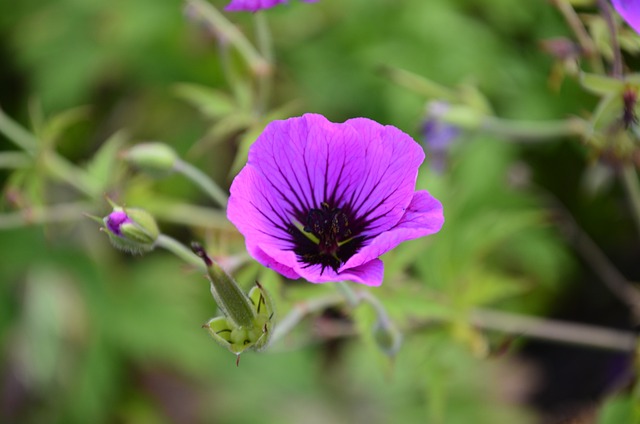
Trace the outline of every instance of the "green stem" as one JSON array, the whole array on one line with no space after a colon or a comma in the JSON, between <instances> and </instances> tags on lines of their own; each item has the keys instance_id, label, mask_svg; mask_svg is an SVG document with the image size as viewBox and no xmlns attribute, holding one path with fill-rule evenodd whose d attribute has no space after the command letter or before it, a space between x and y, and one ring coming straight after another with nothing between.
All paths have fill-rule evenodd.
<instances>
[{"instance_id":1,"label":"green stem","mask_svg":"<svg viewBox=\"0 0 640 424\"><path fill-rule=\"evenodd\" d=\"M599 59L599 55L596 45L587 31L572 5L566 0L552 0L564 17L569 26L574 33L582 50L592 69L595 73L604 74L604 68L602 63Z\"/></svg>"},{"instance_id":2,"label":"green stem","mask_svg":"<svg viewBox=\"0 0 640 424\"><path fill-rule=\"evenodd\" d=\"M552 320L485 309L474 309L471 314L471 323L483 329L492 330L534 338L570 344L580 345L610 350L625 351L631 351L637 343L637 337L634 333L596 326Z\"/></svg>"},{"instance_id":3,"label":"green stem","mask_svg":"<svg viewBox=\"0 0 640 424\"><path fill-rule=\"evenodd\" d=\"M588 127L586 122L579 118L570 118L565 120L555 121L521 121L509 120L492 117L485 117L481 124L481 129L492 134L525 142L538 141L543 141L546 139L551 139L570 136L581 136L586 132Z\"/></svg>"},{"instance_id":4,"label":"green stem","mask_svg":"<svg viewBox=\"0 0 640 424\"><path fill-rule=\"evenodd\" d=\"M204 0L187 0L187 2L200 16L211 24L213 28L224 36L229 42L235 46L256 74L266 73L270 72L270 65L260 54L242 33L222 14L213 6Z\"/></svg>"},{"instance_id":5,"label":"green stem","mask_svg":"<svg viewBox=\"0 0 640 424\"><path fill-rule=\"evenodd\" d=\"M37 149L38 141L35 137L16 122L14 121L0 108L0 133L4 134L8 139L31 156L35 156Z\"/></svg>"},{"instance_id":6,"label":"green stem","mask_svg":"<svg viewBox=\"0 0 640 424\"><path fill-rule=\"evenodd\" d=\"M224 208L226 208L228 201L228 196L216 183L200 170L189 163L182 160L178 159L173 167L175 171L179 172L199 186L217 203Z\"/></svg>"},{"instance_id":7,"label":"green stem","mask_svg":"<svg viewBox=\"0 0 640 424\"><path fill-rule=\"evenodd\" d=\"M397 85L404 87L414 92L427 98L440 99L452 103L458 102L459 100L455 92L445 86L441 85L422 76L405 70L384 65L379 68L381 73Z\"/></svg>"},{"instance_id":8,"label":"green stem","mask_svg":"<svg viewBox=\"0 0 640 424\"><path fill-rule=\"evenodd\" d=\"M635 168L629 164L625 164L621 171L621 177L632 211L632 215L634 219L637 229L640 235L640 185Z\"/></svg>"},{"instance_id":9,"label":"green stem","mask_svg":"<svg viewBox=\"0 0 640 424\"><path fill-rule=\"evenodd\" d=\"M0 152L0 169L18 169L27 167L32 161L29 155L19 152Z\"/></svg>"},{"instance_id":10,"label":"green stem","mask_svg":"<svg viewBox=\"0 0 640 424\"><path fill-rule=\"evenodd\" d=\"M263 12L258 12L254 14L254 19L256 31L256 35L259 51L269 64L273 67L274 59L274 53L271 35L266 16ZM272 72L264 73L258 75L258 91L257 112L259 116L263 115L267 110L272 88Z\"/></svg>"},{"instance_id":11,"label":"green stem","mask_svg":"<svg viewBox=\"0 0 640 424\"><path fill-rule=\"evenodd\" d=\"M203 272L208 271L202 260L188 248L178 241L164 234L160 234L156 241L156 245L169 251L179 257L190 265L195 266L199 270Z\"/></svg>"},{"instance_id":12,"label":"green stem","mask_svg":"<svg viewBox=\"0 0 640 424\"><path fill-rule=\"evenodd\" d=\"M319 312L329 307L339 305L344 303L344 296L337 294L331 295L302 302L295 304L290 312L281 320L280 319L275 327L269 343L273 344L288 334L307 316L313 313Z\"/></svg>"},{"instance_id":13,"label":"green stem","mask_svg":"<svg viewBox=\"0 0 640 424\"><path fill-rule=\"evenodd\" d=\"M100 195L100 189L94 184L92 179L88 173L82 169L74 165L65 158L59 155L54 151L49 152L44 152L43 159L45 165L48 171L54 176L65 182L88 196L94 198Z\"/></svg>"},{"instance_id":14,"label":"green stem","mask_svg":"<svg viewBox=\"0 0 640 424\"><path fill-rule=\"evenodd\" d=\"M613 60L612 76L619 79L623 79L623 65L622 56L617 35L616 26L611 12L611 8L607 0L598 0L597 3L603 17L609 30L611 46L614 55Z\"/></svg>"},{"instance_id":15,"label":"green stem","mask_svg":"<svg viewBox=\"0 0 640 424\"><path fill-rule=\"evenodd\" d=\"M223 211L216 209L194 205L171 200L154 200L145 204L146 209L155 217L160 220L168 222L202 228L206 228L224 230L230 231L234 228L227 218Z\"/></svg>"},{"instance_id":16,"label":"green stem","mask_svg":"<svg viewBox=\"0 0 640 424\"><path fill-rule=\"evenodd\" d=\"M15 212L0 214L0 230L26 227L32 225L73 221L80 220L86 212L95 209L93 205L83 202L53 205L46 207L40 207L28 208Z\"/></svg>"},{"instance_id":17,"label":"green stem","mask_svg":"<svg viewBox=\"0 0 640 424\"><path fill-rule=\"evenodd\" d=\"M338 281L336 284L337 289L341 292L348 304L352 307L356 307L360 302L360 298L352 288L344 281Z\"/></svg>"}]
</instances>

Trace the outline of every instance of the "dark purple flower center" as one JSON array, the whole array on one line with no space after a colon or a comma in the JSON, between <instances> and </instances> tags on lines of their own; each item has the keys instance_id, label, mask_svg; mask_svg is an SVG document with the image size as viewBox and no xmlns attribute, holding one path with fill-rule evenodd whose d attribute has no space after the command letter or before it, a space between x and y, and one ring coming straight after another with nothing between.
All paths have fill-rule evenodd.
<instances>
[{"instance_id":1,"label":"dark purple flower center","mask_svg":"<svg viewBox=\"0 0 640 424\"><path fill-rule=\"evenodd\" d=\"M333 207L326 202L321 202L321 208L312 208L306 214L303 228L292 224L288 227L293 239L294 246L293 251L297 254L299 259L308 266L322 265L322 273L326 267L330 267L335 271L362 247L366 238L358 235L362 230L359 220L354 218L346 211L337 207Z\"/></svg>"}]
</instances>

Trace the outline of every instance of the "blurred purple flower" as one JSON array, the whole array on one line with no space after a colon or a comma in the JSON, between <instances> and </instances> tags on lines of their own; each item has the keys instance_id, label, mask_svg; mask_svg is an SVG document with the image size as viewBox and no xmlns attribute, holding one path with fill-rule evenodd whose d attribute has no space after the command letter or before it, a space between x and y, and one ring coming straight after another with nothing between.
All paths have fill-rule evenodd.
<instances>
[{"instance_id":1,"label":"blurred purple flower","mask_svg":"<svg viewBox=\"0 0 640 424\"><path fill-rule=\"evenodd\" d=\"M448 153L454 140L458 138L461 132L459 128L443 121L442 118L449 108L448 103L436 101L429 104L427 111L427 116L422 126L422 132L425 148L430 155L430 164L435 172L439 173L443 173L446 168Z\"/></svg>"},{"instance_id":2,"label":"blurred purple flower","mask_svg":"<svg viewBox=\"0 0 640 424\"><path fill-rule=\"evenodd\" d=\"M636 32L640 34L640 0L612 0L613 5L616 10L620 15Z\"/></svg>"},{"instance_id":3,"label":"blurred purple flower","mask_svg":"<svg viewBox=\"0 0 640 424\"><path fill-rule=\"evenodd\" d=\"M289 1L287 0L232 0L225 8L226 11L246 11L255 12L259 10L271 8L279 4L286 3ZM319 0L301 0L307 2L315 2Z\"/></svg>"},{"instance_id":4,"label":"blurred purple flower","mask_svg":"<svg viewBox=\"0 0 640 424\"><path fill-rule=\"evenodd\" d=\"M109 231L118 236L122 236L121 227L124 224L128 223L132 223L132 221L129 217L124 210L115 210L110 214L109 214L105 221L105 225Z\"/></svg>"},{"instance_id":5,"label":"blurred purple flower","mask_svg":"<svg viewBox=\"0 0 640 424\"><path fill-rule=\"evenodd\" d=\"M377 258L404 241L439 232L444 221L442 205L426 191L414 191L418 169L424 158L423 150L411 137L392 126L384 126L365 118L352 119L342 123L332 123L321 115L307 114L301 117L271 122L250 149L248 162L233 182L228 207L228 217L245 237L248 252L259 262L289 278L303 278L315 283L343 280L349 280L373 286L381 285L383 277L383 263Z\"/></svg>"}]
</instances>

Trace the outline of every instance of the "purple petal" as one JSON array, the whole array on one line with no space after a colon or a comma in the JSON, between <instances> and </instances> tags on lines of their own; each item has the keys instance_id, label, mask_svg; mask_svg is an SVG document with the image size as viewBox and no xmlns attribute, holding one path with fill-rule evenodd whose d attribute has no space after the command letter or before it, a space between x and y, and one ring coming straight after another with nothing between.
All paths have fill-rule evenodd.
<instances>
[{"instance_id":1,"label":"purple petal","mask_svg":"<svg viewBox=\"0 0 640 424\"><path fill-rule=\"evenodd\" d=\"M270 8L282 3L286 3L288 0L232 0L225 8L226 11L244 11L255 12L259 10L266 9Z\"/></svg>"},{"instance_id":2,"label":"purple petal","mask_svg":"<svg viewBox=\"0 0 640 424\"><path fill-rule=\"evenodd\" d=\"M279 273L288 278L293 279L303 278L311 282L316 283L333 282L343 280L348 280L364 284L370 286L377 286L381 285L383 278L383 263L377 258L363 264L342 271L338 274L332 268L327 268L321 272L319 265L308 267L304 264L299 263L294 252L267 248L269 253L262 250L259 246L253 245L248 245L248 251L259 263ZM294 269L282 264L285 262L294 263Z\"/></svg>"},{"instance_id":3,"label":"purple petal","mask_svg":"<svg viewBox=\"0 0 640 424\"><path fill-rule=\"evenodd\" d=\"M640 1L636 0L612 0L613 5L616 10L620 15L636 32L640 34Z\"/></svg>"},{"instance_id":4,"label":"purple petal","mask_svg":"<svg viewBox=\"0 0 640 424\"><path fill-rule=\"evenodd\" d=\"M441 228L444 222L443 209L441 203L426 191L417 191L400 222L392 229L377 236L344 264L341 269L346 269L360 265L380 256L400 244L401 242L421 237L438 232Z\"/></svg>"},{"instance_id":5,"label":"purple petal","mask_svg":"<svg viewBox=\"0 0 640 424\"><path fill-rule=\"evenodd\" d=\"M287 3L288 0L232 0L225 8L226 11L245 11L254 12L265 9L268 9L283 3ZM313 3L319 0L303 0L304 2Z\"/></svg>"},{"instance_id":6,"label":"purple petal","mask_svg":"<svg viewBox=\"0 0 640 424\"><path fill-rule=\"evenodd\" d=\"M113 211L106 219L106 226L109 231L118 236L123 235L120 228L123 224L132 222L126 213L122 210Z\"/></svg>"}]
</instances>

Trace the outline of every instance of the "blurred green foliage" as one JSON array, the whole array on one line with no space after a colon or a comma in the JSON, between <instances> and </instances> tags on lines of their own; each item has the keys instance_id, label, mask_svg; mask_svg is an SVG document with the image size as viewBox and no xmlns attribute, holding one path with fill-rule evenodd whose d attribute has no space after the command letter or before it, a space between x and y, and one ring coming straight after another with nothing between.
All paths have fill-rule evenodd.
<instances>
[{"instance_id":1,"label":"blurred green foliage","mask_svg":"<svg viewBox=\"0 0 640 424\"><path fill-rule=\"evenodd\" d=\"M630 221L615 189L590 198L579 189L586 154L578 147L561 147L562 139L542 147L518 147L499 138L467 132L453 146L447 173L437 174L426 164L419 175L418 188L430 190L444 204L446 222L441 234L405 243L385 256L385 284L373 292L405 334L401 352L391 361L366 334L374 319L364 305L354 313L355 326L342 335L346 310L338 306L304 321L296 331L264 354L243 354L240 366L199 327L217 311L204 278L164 251L130 257L113 250L104 235L81 213L108 214L104 194L130 206L144 207L156 216L163 231L185 242L200 239L219 258L242 254L243 241L212 202L178 174L157 181L127 168L118 153L128 145L147 140L164 141L226 188L246 157L248 147L267 122L306 112L320 112L335 122L362 115L398 127L420 140L426 98L390 82L380 70L383 65L407 70L448 86L470 84L481 90L498 116L531 120L561 118L591 110L597 100L568 78L557 92L549 89L548 75L554 62L539 49L540 39L569 34L559 13L546 2L515 2L507 0L323 0L312 5L295 1L265 13L273 34L276 65L270 101L259 110L259 84L238 53L179 1L127 0L32 0L0 4L0 105L46 147L34 162L14 172L0 168L5 195L0 207L0 315L0 418L23 423L207 423L391 423L534 423L535 413L512 393L534 391L533 380L519 374L524 367L509 355L487 358L504 339L471 326L468 316L475 307L490 307L536 315L550 314L556 297L570 292L579 265L547 214L545 190L557 193L590 229L595 215L613 228L601 237L605 246L630 247ZM234 274L246 288L257 278L274 295L280 319L297 304L335 292L332 287L285 281L253 262L245 263ZM617 423L632 415L634 398L620 397L602 410L601 423ZM72 204L57 220L38 219L39 206ZM225 14L253 40L254 15ZM16 150L8 138L0 138L1 152ZM545 168L549 163L563 166L559 171ZM353 328L363 330L363 337L354 337ZM525 169L524 185L516 178ZM55 160L68 158L67 168Z\"/></svg>"}]
</instances>

